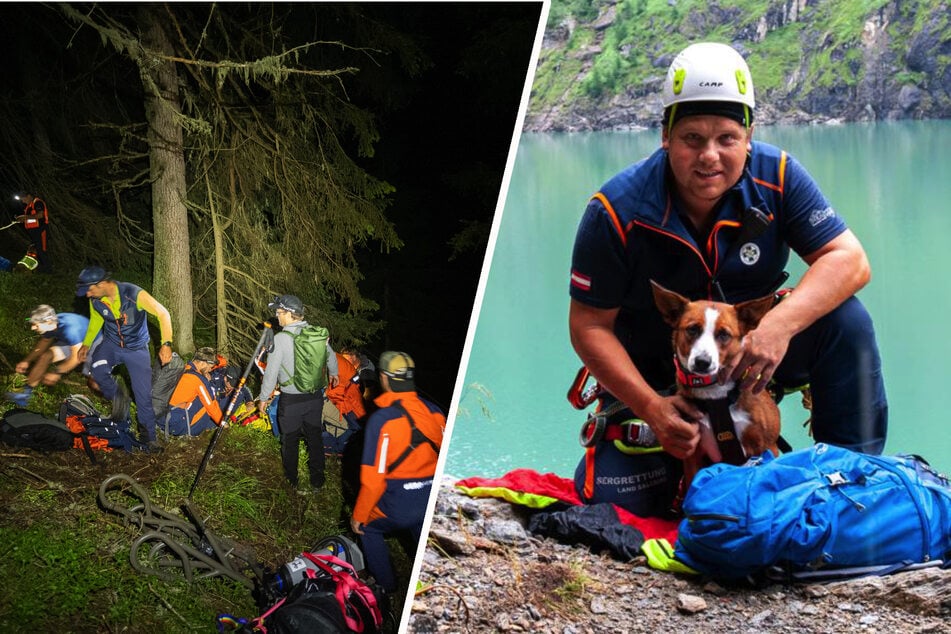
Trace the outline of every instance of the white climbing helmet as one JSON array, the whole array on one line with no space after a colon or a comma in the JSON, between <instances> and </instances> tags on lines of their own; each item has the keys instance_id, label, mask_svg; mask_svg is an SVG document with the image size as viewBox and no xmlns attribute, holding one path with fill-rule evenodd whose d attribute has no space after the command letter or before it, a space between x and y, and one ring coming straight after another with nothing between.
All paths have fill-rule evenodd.
<instances>
[{"instance_id":1,"label":"white climbing helmet","mask_svg":"<svg viewBox=\"0 0 951 634\"><path fill-rule=\"evenodd\" d=\"M676 56L669 67L663 89L662 102L665 109L679 103L701 101L715 101L740 103L752 110L755 106L753 84L748 65L740 54L731 46L719 43L704 42L690 45Z\"/></svg>"}]
</instances>

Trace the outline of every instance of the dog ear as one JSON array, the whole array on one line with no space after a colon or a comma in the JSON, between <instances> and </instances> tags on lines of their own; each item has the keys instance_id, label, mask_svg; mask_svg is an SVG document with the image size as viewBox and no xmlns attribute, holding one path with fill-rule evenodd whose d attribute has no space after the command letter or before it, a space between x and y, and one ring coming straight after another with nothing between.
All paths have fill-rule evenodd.
<instances>
[{"instance_id":1,"label":"dog ear","mask_svg":"<svg viewBox=\"0 0 951 634\"><path fill-rule=\"evenodd\" d=\"M650 280L655 303L665 322L672 327L675 327L679 321L689 300L678 294L663 287L654 281Z\"/></svg>"},{"instance_id":2,"label":"dog ear","mask_svg":"<svg viewBox=\"0 0 951 634\"><path fill-rule=\"evenodd\" d=\"M735 306L737 316L744 333L756 328L763 316L771 309L776 299L771 295L765 297L740 303Z\"/></svg>"}]
</instances>

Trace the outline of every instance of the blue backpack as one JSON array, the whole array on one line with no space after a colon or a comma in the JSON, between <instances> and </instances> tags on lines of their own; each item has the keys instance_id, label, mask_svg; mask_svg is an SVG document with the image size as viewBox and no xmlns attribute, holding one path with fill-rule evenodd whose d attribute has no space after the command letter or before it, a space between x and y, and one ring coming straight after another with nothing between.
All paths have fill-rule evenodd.
<instances>
[{"instance_id":1,"label":"blue backpack","mask_svg":"<svg viewBox=\"0 0 951 634\"><path fill-rule=\"evenodd\" d=\"M873 457L822 443L775 458L768 452L740 467L721 463L700 471L691 485L683 505L685 517L680 524L673 557L695 570L720 579L739 579L780 574L785 578L819 577L829 571L841 571L843 577L855 572L885 574L895 569L921 564L935 565L951 556L951 484L920 459L911 456Z\"/></svg>"}]
</instances>

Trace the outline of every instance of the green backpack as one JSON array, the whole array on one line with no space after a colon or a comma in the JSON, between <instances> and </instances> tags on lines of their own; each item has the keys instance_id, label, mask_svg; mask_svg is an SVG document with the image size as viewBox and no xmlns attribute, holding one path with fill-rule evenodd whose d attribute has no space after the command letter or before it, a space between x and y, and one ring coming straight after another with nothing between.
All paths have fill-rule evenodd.
<instances>
[{"instance_id":1,"label":"green backpack","mask_svg":"<svg viewBox=\"0 0 951 634\"><path fill-rule=\"evenodd\" d=\"M294 375L286 381L281 383L282 387L292 384L300 393L316 393L325 387L326 381L324 370L327 359L327 341L330 335L326 328L318 326L308 325L295 334L287 330L283 331L292 337L294 344Z\"/></svg>"}]
</instances>

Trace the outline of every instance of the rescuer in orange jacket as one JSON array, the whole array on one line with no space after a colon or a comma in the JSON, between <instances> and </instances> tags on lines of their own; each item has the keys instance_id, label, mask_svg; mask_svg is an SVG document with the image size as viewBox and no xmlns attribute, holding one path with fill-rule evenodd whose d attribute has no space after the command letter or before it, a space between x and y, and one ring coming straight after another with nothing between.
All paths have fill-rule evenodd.
<instances>
[{"instance_id":1,"label":"rescuer in orange jacket","mask_svg":"<svg viewBox=\"0 0 951 634\"><path fill-rule=\"evenodd\" d=\"M336 351L338 363L338 373L339 379L337 384L326 389L326 395L343 417L347 419L348 423L352 426L358 425L359 421L367 414L356 369L344 351Z\"/></svg>"},{"instance_id":2,"label":"rescuer in orange jacket","mask_svg":"<svg viewBox=\"0 0 951 634\"><path fill-rule=\"evenodd\" d=\"M195 436L208 429L212 429L222 423L223 415L210 382L211 371L218 361L214 348L204 347L196 351L191 362L186 367L169 401L170 406L165 423L166 434L174 436Z\"/></svg>"},{"instance_id":3,"label":"rescuer in orange jacket","mask_svg":"<svg viewBox=\"0 0 951 634\"><path fill-rule=\"evenodd\" d=\"M351 361L352 357L346 350L336 351L339 380L337 384L326 389L325 394L328 399L340 414L340 428L344 428L343 432L338 435L329 431L325 428L323 435L325 453L343 454L348 443L355 433L361 430L367 413L362 393L362 388L357 370Z\"/></svg>"},{"instance_id":4,"label":"rescuer in orange jacket","mask_svg":"<svg viewBox=\"0 0 951 634\"><path fill-rule=\"evenodd\" d=\"M387 351L381 357L378 366L383 393L374 400L379 407L367 420L360 477L360 489L351 519L351 529L359 535L369 571L385 591L392 592L398 588L385 538L392 536L404 537L403 543L410 556L419 542L431 490L446 421L444 414L436 405L419 397L416 392L413 361L406 353Z\"/></svg>"},{"instance_id":5,"label":"rescuer in orange jacket","mask_svg":"<svg viewBox=\"0 0 951 634\"><path fill-rule=\"evenodd\" d=\"M18 221L22 222L25 229L36 250L35 256L38 264L37 271L44 273L52 273L52 268L48 253L49 226L48 210L44 201L31 193L25 193L15 197L25 204L23 214L17 217Z\"/></svg>"}]
</instances>

